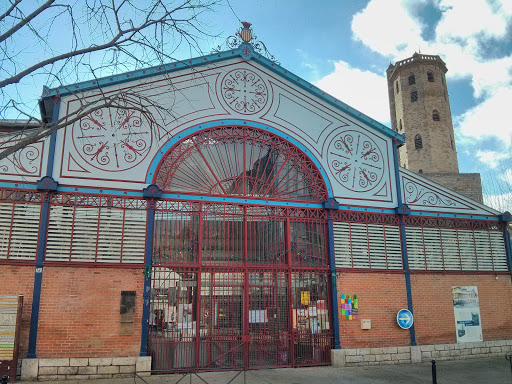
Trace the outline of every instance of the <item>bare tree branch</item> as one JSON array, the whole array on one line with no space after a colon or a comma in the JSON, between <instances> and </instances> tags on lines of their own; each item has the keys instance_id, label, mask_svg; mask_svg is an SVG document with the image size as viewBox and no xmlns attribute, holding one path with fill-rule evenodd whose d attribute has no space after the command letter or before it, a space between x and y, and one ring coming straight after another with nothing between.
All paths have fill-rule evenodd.
<instances>
[{"instance_id":1,"label":"bare tree branch","mask_svg":"<svg viewBox=\"0 0 512 384\"><path fill-rule=\"evenodd\" d=\"M94 91L97 96L94 100L85 99L82 94L63 85L145 67L149 67L175 61L173 54L182 43L201 53L199 40L212 37L202 19L204 13L214 10L223 0L150 0L143 2L128 0L87 0L70 4L65 1L48 0L36 8L33 3L11 0L0 18L0 118L22 118L31 122L15 133L0 134L0 160L27 146L45 138L63 127L70 126L100 109L113 108L136 111L144 115L151 125L158 124L146 108L150 104L153 111L163 108L153 100L146 99L136 90L105 93L100 86ZM31 87L43 84L60 87L79 101L79 107L74 111L61 115L57 121L48 121L39 115L36 103L27 101L22 87ZM62 30L62 25L67 25L69 33L57 37L68 44L67 50L55 42L55 30ZM173 109L167 105L166 110L161 112L167 116L173 116ZM173 88L170 78L168 78L171 92ZM29 45L26 41L33 41L36 45ZM25 46L18 46L21 41Z\"/></svg>"}]
</instances>

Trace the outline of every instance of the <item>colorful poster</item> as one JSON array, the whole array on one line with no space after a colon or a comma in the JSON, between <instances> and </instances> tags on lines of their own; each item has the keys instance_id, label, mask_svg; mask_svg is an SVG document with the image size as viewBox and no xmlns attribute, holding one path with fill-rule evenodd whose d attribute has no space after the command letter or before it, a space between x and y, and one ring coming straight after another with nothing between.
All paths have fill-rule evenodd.
<instances>
[{"instance_id":1,"label":"colorful poster","mask_svg":"<svg viewBox=\"0 0 512 384\"><path fill-rule=\"evenodd\" d=\"M457 339L457 343L470 342L476 342L483 341L480 311L478 296L478 291L476 286L456 286L452 288L452 294L454 310L455 323Z\"/></svg>"},{"instance_id":2,"label":"colorful poster","mask_svg":"<svg viewBox=\"0 0 512 384\"><path fill-rule=\"evenodd\" d=\"M310 302L310 292L308 291L301 291L301 303L302 305L309 306Z\"/></svg>"},{"instance_id":3,"label":"colorful poster","mask_svg":"<svg viewBox=\"0 0 512 384\"><path fill-rule=\"evenodd\" d=\"M350 320L358 320L358 300L357 295L351 295L341 294L340 297L341 315L341 319Z\"/></svg>"}]
</instances>

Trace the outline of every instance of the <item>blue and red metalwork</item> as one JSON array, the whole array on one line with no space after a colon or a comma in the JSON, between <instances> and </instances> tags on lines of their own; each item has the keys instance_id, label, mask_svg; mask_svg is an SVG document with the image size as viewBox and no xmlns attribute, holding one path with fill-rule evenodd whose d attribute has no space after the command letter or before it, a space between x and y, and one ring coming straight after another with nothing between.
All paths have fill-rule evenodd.
<instances>
[{"instance_id":1,"label":"blue and red metalwork","mask_svg":"<svg viewBox=\"0 0 512 384\"><path fill-rule=\"evenodd\" d=\"M325 183L315 164L300 150L289 142L274 134L257 128L238 126L223 126L210 128L191 135L173 146L158 167L156 171L155 183L166 193L197 194L211 196L240 196L254 198L314 202L318 203L328 199Z\"/></svg>"},{"instance_id":2,"label":"blue and red metalwork","mask_svg":"<svg viewBox=\"0 0 512 384\"><path fill-rule=\"evenodd\" d=\"M155 216L155 238L153 250L152 304L150 318L149 350L153 357L153 370L180 371L192 369L207 370L239 368L256 368L328 364L333 332L329 327L329 288L325 214L306 213L304 209L284 209L267 206L256 207L239 204L218 204L187 202L169 202L162 200L157 205Z\"/></svg>"},{"instance_id":3,"label":"blue and red metalwork","mask_svg":"<svg viewBox=\"0 0 512 384\"><path fill-rule=\"evenodd\" d=\"M400 235L402 247L402 259L403 263L406 287L407 303L408 310L413 313L412 289L411 286L409 262L407 248L405 226L404 220L409 217L410 211L407 206L403 204L401 186L399 176L398 145L398 139L394 138L393 141L393 159L395 174L395 178L397 194L397 205L396 212L398 216L400 228ZM409 328L410 334L410 343L412 347L416 345L415 329L414 324Z\"/></svg>"},{"instance_id":4,"label":"blue and red metalwork","mask_svg":"<svg viewBox=\"0 0 512 384\"><path fill-rule=\"evenodd\" d=\"M57 190L57 184L51 177L47 176L42 181L50 181L48 182L41 182L38 186L44 194L41 210L41 215L39 225L37 251L36 255L35 272L33 293L30 326L29 341L27 357L30 358L36 358L37 337L41 291L44 263L44 259L47 236L47 230L49 219L51 193Z\"/></svg>"}]
</instances>

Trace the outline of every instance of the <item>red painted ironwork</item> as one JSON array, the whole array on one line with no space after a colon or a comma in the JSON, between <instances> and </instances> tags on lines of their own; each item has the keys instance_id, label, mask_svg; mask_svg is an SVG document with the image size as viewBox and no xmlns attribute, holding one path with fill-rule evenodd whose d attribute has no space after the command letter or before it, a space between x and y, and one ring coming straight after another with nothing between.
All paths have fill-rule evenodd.
<instances>
[{"instance_id":1,"label":"red painted ironwork","mask_svg":"<svg viewBox=\"0 0 512 384\"><path fill-rule=\"evenodd\" d=\"M268 207L258 207L229 204L203 203L188 211L155 210L155 233L150 318L149 350L153 357L153 370L172 371L283 367L329 364L332 333L329 328L328 299L328 267L325 243L325 219L312 219L316 214L294 216L294 209L272 210Z\"/></svg>"},{"instance_id":2,"label":"red painted ironwork","mask_svg":"<svg viewBox=\"0 0 512 384\"><path fill-rule=\"evenodd\" d=\"M165 192L231 196L244 196L254 198L323 202L328 196L322 176L312 161L301 151L290 143L271 133L256 128L233 126L207 129L188 137L177 144L169 151L156 172L155 183Z\"/></svg>"},{"instance_id":3,"label":"red painted ironwork","mask_svg":"<svg viewBox=\"0 0 512 384\"><path fill-rule=\"evenodd\" d=\"M42 203L45 196L45 192L41 192L32 190L28 190L5 188L0 188L0 201L19 201L35 203Z\"/></svg>"},{"instance_id":4,"label":"red painted ironwork","mask_svg":"<svg viewBox=\"0 0 512 384\"><path fill-rule=\"evenodd\" d=\"M79 193L72 193L61 192L51 195L50 205L86 206L93 207L100 207L119 208L126 209L143 210L147 209L147 200L141 198L123 197L107 195L99 195Z\"/></svg>"},{"instance_id":5,"label":"red painted ironwork","mask_svg":"<svg viewBox=\"0 0 512 384\"><path fill-rule=\"evenodd\" d=\"M398 225L399 223L398 216L393 214L387 214L371 212L354 211L338 210L333 210L332 213L334 221L351 222L371 224L391 224Z\"/></svg>"},{"instance_id":6,"label":"red painted ironwork","mask_svg":"<svg viewBox=\"0 0 512 384\"><path fill-rule=\"evenodd\" d=\"M406 226L428 227L439 228L446 228L469 229L479 230L502 231L501 223L497 221L479 220L474 219L452 218L431 217L423 216L411 216L404 216L404 222Z\"/></svg>"}]
</instances>

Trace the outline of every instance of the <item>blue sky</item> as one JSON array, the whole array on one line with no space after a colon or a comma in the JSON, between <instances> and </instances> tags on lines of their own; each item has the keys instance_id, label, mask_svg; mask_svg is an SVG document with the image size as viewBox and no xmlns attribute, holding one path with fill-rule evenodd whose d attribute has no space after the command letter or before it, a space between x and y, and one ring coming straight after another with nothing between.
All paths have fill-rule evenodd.
<instances>
[{"instance_id":1,"label":"blue sky","mask_svg":"<svg viewBox=\"0 0 512 384\"><path fill-rule=\"evenodd\" d=\"M509 181L509 196L512 200L512 0L229 0L222 0L222 5L202 17L206 29L218 37L200 41L201 52L192 51L184 45L174 52L174 57L181 59L208 53L240 27L240 20L252 22L254 33L285 68L311 82L357 109L389 126L390 121L385 71L390 63L409 57L416 51L440 55L448 66L447 80L461 172L481 172L484 186ZM16 89L28 107L37 112L37 101L43 84L52 78L34 76ZM55 37L50 46L42 46L43 50L66 51L64 43L70 39L66 23L56 23L48 27ZM21 64L42 57L38 50L29 39L25 39L26 46L16 46L16 57ZM80 72L68 75L66 83L89 79L90 75L82 66ZM99 32L90 27L79 37L86 45Z\"/></svg>"},{"instance_id":2,"label":"blue sky","mask_svg":"<svg viewBox=\"0 0 512 384\"><path fill-rule=\"evenodd\" d=\"M512 2L508 0L323 0L314 2L303 0L288 1L268 0L243 1L231 0L231 5L238 18L252 22L254 32L285 67L356 108L385 124L390 124L385 72L389 64L411 56L415 51L440 55L448 66L447 79L460 168L460 172L481 172L484 188L504 178L512 186ZM230 25L229 9L227 13L218 15L226 32Z\"/></svg>"}]
</instances>

